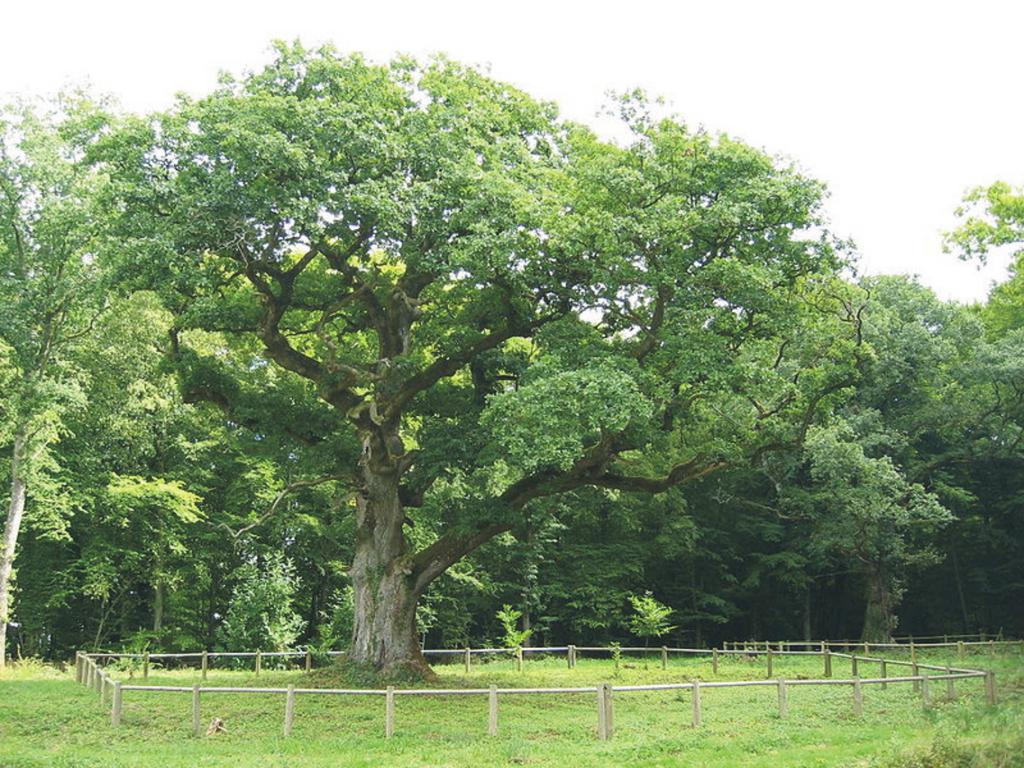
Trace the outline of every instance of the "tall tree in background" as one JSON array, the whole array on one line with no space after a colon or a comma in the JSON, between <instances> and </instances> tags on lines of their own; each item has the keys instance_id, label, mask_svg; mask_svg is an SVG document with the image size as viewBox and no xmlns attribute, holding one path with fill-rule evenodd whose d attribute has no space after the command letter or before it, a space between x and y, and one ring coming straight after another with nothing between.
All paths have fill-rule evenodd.
<instances>
[{"instance_id":1,"label":"tall tree in background","mask_svg":"<svg viewBox=\"0 0 1024 768\"><path fill-rule=\"evenodd\" d=\"M82 161L84 151L104 123L94 105L78 96L62 98L44 109L12 107L0 114L0 296L0 369L7 380L0 408L0 444L5 446L10 483L0 561L0 667L4 665L15 559L27 499L34 498L54 533L61 531L61 510L67 506L59 488L51 480L56 466L48 449L60 437L65 411L82 403L81 373L68 357L72 346L88 334L104 302L94 262L97 222L92 202L99 182L94 171Z\"/></svg>"},{"instance_id":2,"label":"tall tree in background","mask_svg":"<svg viewBox=\"0 0 1024 768\"><path fill-rule=\"evenodd\" d=\"M821 409L845 394L859 373L859 311L832 273L838 262L831 239L816 235L821 186L744 144L691 131L674 120L652 120L635 98L622 105L635 139L627 148L603 143L581 127L557 123L552 108L468 68L440 59L424 66L404 59L382 67L332 52L281 46L273 64L198 101L182 100L173 112L127 122L96 156L111 175L126 285L156 289L174 316L172 355L186 399L211 403L264 440L290 441L295 485L338 483L355 496L354 627L350 658L388 671L407 666L426 672L414 625L418 598L450 566L496 536L519 529L536 500L590 486L611 493L657 493L800 439Z\"/></svg>"}]
</instances>

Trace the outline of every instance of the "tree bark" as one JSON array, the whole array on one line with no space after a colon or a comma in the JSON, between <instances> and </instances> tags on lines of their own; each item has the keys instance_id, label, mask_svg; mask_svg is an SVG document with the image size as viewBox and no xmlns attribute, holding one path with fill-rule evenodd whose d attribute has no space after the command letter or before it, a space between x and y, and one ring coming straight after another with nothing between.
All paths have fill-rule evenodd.
<instances>
[{"instance_id":1,"label":"tree bark","mask_svg":"<svg viewBox=\"0 0 1024 768\"><path fill-rule=\"evenodd\" d=\"M402 462L391 459L395 443L368 437L365 441L362 471L363 484L357 497L357 524L354 559L350 573L354 591L354 630L348 658L354 662L370 666L388 676L408 672L422 676L433 675L419 647L416 623L416 606L420 595L403 531L405 515L399 496L399 486Z\"/></svg>"},{"instance_id":2,"label":"tree bark","mask_svg":"<svg viewBox=\"0 0 1024 768\"><path fill-rule=\"evenodd\" d=\"M11 579L18 537L26 499L26 480L24 476L24 456L26 444L26 432L24 427L19 427L15 435L11 463L11 494L4 529L3 549L0 553L0 669L4 668L6 661L7 624L10 616Z\"/></svg>"},{"instance_id":3,"label":"tree bark","mask_svg":"<svg viewBox=\"0 0 1024 768\"><path fill-rule=\"evenodd\" d=\"M808 583L804 592L804 599L802 625L803 641L810 642L812 638L812 625L811 602L811 583Z\"/></svg>"},{"instance_id":4,"label":"tree bark","mask_svg":"<svg viewBox=\"0 0 1024 768\"><path fill-rule=\"evenodd\" d=\"M153 632L158 633L162 631L164 615L165 593L165 586L162 581L158 581L154 586L153 628Z\"/></svg>"},{"instance_id":5,"label":"tree bark","mask_svg":"<svg viewBox=\"0 0 1024 768\"><path fill-rule=\"evenodd\" d=\"M891 577L886 569L877 565L867 573L867 596L862 640L869 642L890 642L896 622L895 612L896 598Z\"/></svg>"}]
</instances>

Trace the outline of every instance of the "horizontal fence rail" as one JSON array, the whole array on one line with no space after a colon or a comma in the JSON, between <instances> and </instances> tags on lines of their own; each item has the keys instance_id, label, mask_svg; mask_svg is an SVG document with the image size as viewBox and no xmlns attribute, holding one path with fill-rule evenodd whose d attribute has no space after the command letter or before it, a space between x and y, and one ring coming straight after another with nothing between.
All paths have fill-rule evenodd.
<instances>
[{"instance_id":1,"label":"horizontal fence rail","mask_svg":"<svg viewBox=\"0 0 1024 768\"><path fill-rule=\"evenodd\" d=\"M925 663L916 661L845 653L832 647L871 647L882 650L907 647L916 650L918 644L872 643L787 642L769 643L760 642L754 647L700 649L663 646L659 648L614 646L558 646L507 648L424 649L423 654L462 656L468 672L473 654L514 654L520 671L526 653L565 654L570 668L575 667L578 652L611 654L617 661L621 652L660 654L663 669L670 654L712 657L713 673L717 673L719 656L741 656L766 660L766 679L709 681L695 679L689 682L622 685L605 683L595 686L559 687L503 687L442 689L424 688L348 689L280 687L170 686L125 683L114 679L100 662L114 662L124 659L143 661L143 678L148 677L150 661L199 658L204 680L211 658L255 658L258 676L263 658L305 658L307 672L313 656L344 656L341 650L315 654L310 650L280 651L157 653L77 653L75 661L76 681L97 692L104 705L109 695L112 725L119 726L123 718L123 699L126 692L191 693L193 734L200 736L202 696L217 694L261 694L286 696L283 735L292 733L296 696L360 696L385 698L385 737L395 734L396 697L487 696L489 701L488 732L492 736L498 733L498 701L500 696L533 695L596 695L598 732L599 739L611 739L614 728L613 695L665 691L690 691L693 727L702 725L701 689L774 686L778 691L779 717L788 716L787 689L794 686L844 686L852 688L854 715L863 714L863 687L910 683L927 707L931 702L931 682L946 682L946 696L953 697L955 680L983 679L987 704L996 704L995 675L990 671ZM773 661L777 656L820 656L824 675L822 679L797 679L773 678ZM832 677L833 662L848 661L851 666L851 677ZM860 665L878 665L879 677L861 677ZM910 668L911 675L888 676L889 666ZM963 640L955 643L922 644L922 647L959 647L967 645ZM1022 641L987 641L982 644L1018 644ZM791 646L805 646L814 650L791 650Z\"/></svg>"}]
</instances>

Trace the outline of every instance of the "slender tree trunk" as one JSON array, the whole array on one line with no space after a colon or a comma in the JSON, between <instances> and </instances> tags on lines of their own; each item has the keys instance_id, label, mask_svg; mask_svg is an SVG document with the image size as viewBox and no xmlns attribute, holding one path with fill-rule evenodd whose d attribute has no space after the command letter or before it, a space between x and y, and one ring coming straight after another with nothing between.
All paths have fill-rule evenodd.
<instances>
[{"instance_id":1,"label":"slender tree trunk","mask_svg":"<svg viewBox=\"0 0 1024 768\"><path fill-rule=\"evenodd\" d=\"M803 618L803 641L810 642L812 638L811 592L811 583L808 583L804 593Z\"/></svg>"},{"instance_id":2,"label":"slender tree trunk","mask_svg":"<svg viewBox=\"0 0 1024 768\"><path fill-rule=\"evenodd\" d=\"M354 626L352 642L348 658L355 662L369 665L387 675L405 671L426 676L433 674L421 652L416 628L416 609L418 598L403 530L404 512L399 496L400 470L392 463L378 461L374 455L382 447L368 441L362 467L363 485L357 499L357 525L354 560L350 573L354 590Z\"/></svg>"},{"instance_id":3,"label":"slender tree trunk","mask_svg":"<svg viewBox=\"0 0 1024 768\"><path fill-rule=\"evenodd\" d=\"M953 570L958 594L962 625L962 632L966 634L969 630L969 623L967 606L964 593L962 580L960 572L956 547L951 548Z\"/></svg>"},{"instance_id":4,"label":"slender tree trunk","mask_svg":"<svg viewBox=\"0 0 1024 768\"><path fill-rule=\"evenodd\" d=\"M876 565L867 575L867 596L862 640L869 642L890 642L893 630L896 624L895 611L896 600L891 577L885 568Z\"/></svg>"},{"instance_id":5,"label":"slender tree trunk","mask_svg":"<svg viewBox=\"0 0 1024 768\"><path fill-rule=\"evenodd\" d=\"M26 482L24 474L24 456L26 444L26 433L24 427L19 427L15 435L11 463L11 494L4 529L3 548L0 554L0 669L4 668L6 660L7 626L10 614L11 580L16 549L26 498Z\"/></svg>"},{"instance_id":6,"label":"slender tree trunk","mask_svg":"<svg viewBox=\"0 0 1024 768\"><path fill-rule=\"evenodd\" d=\"M162 581L158 581L154 586L153 629L154 634L162 631L164 615L165 595L166 588Z\"/></svg>"}]
</instances>

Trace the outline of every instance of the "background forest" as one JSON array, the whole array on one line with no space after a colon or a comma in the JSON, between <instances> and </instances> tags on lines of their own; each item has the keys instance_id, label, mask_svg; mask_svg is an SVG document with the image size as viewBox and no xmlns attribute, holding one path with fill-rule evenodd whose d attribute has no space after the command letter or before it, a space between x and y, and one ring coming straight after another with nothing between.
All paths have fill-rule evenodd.
<instances>
[{"instance_id":1,"label":"background forest","mask_svg":"<svg viewBox=\"0 0 1024 768\"><path fill-rule=\"evenodd\" d=\"M401 534L408 547L431 553L448 532L484 519L486 534L426 581L415 612L420 641L431 648L489 645L505 633L498 612L510 605L533 645L630 639L631 597L649 594L671 608L669 643L696 646L743 638L832 639L973 632L1024 635L1024 257L981 306L944 302L909 276L857 276L851 245L830 235L818 213L824 186L749 146L652 116L637 93L616 104L630 138L613 144L557 119L551 107L450 61L373 66L334 54L284 46L269 68L157 117L121 116L81 94L5 111L0 127L0 471L9 489L2 581L11 583L7 655L66 657L76 649L118 647L178 650L348 646L356 619L352 573L359 533L360 485L335 462L359 462L362 410L401 403L394 439L404 445ZM969 196L944 258L975 258L1024 240L1024 195L997 183ZM399 291L416 307L392 339L381 316L400 316ZM543 477L544 492L509 495L531 477ZM354 425L347 431L330 420L343 409Z\"/></svg>"}]
</instances>

